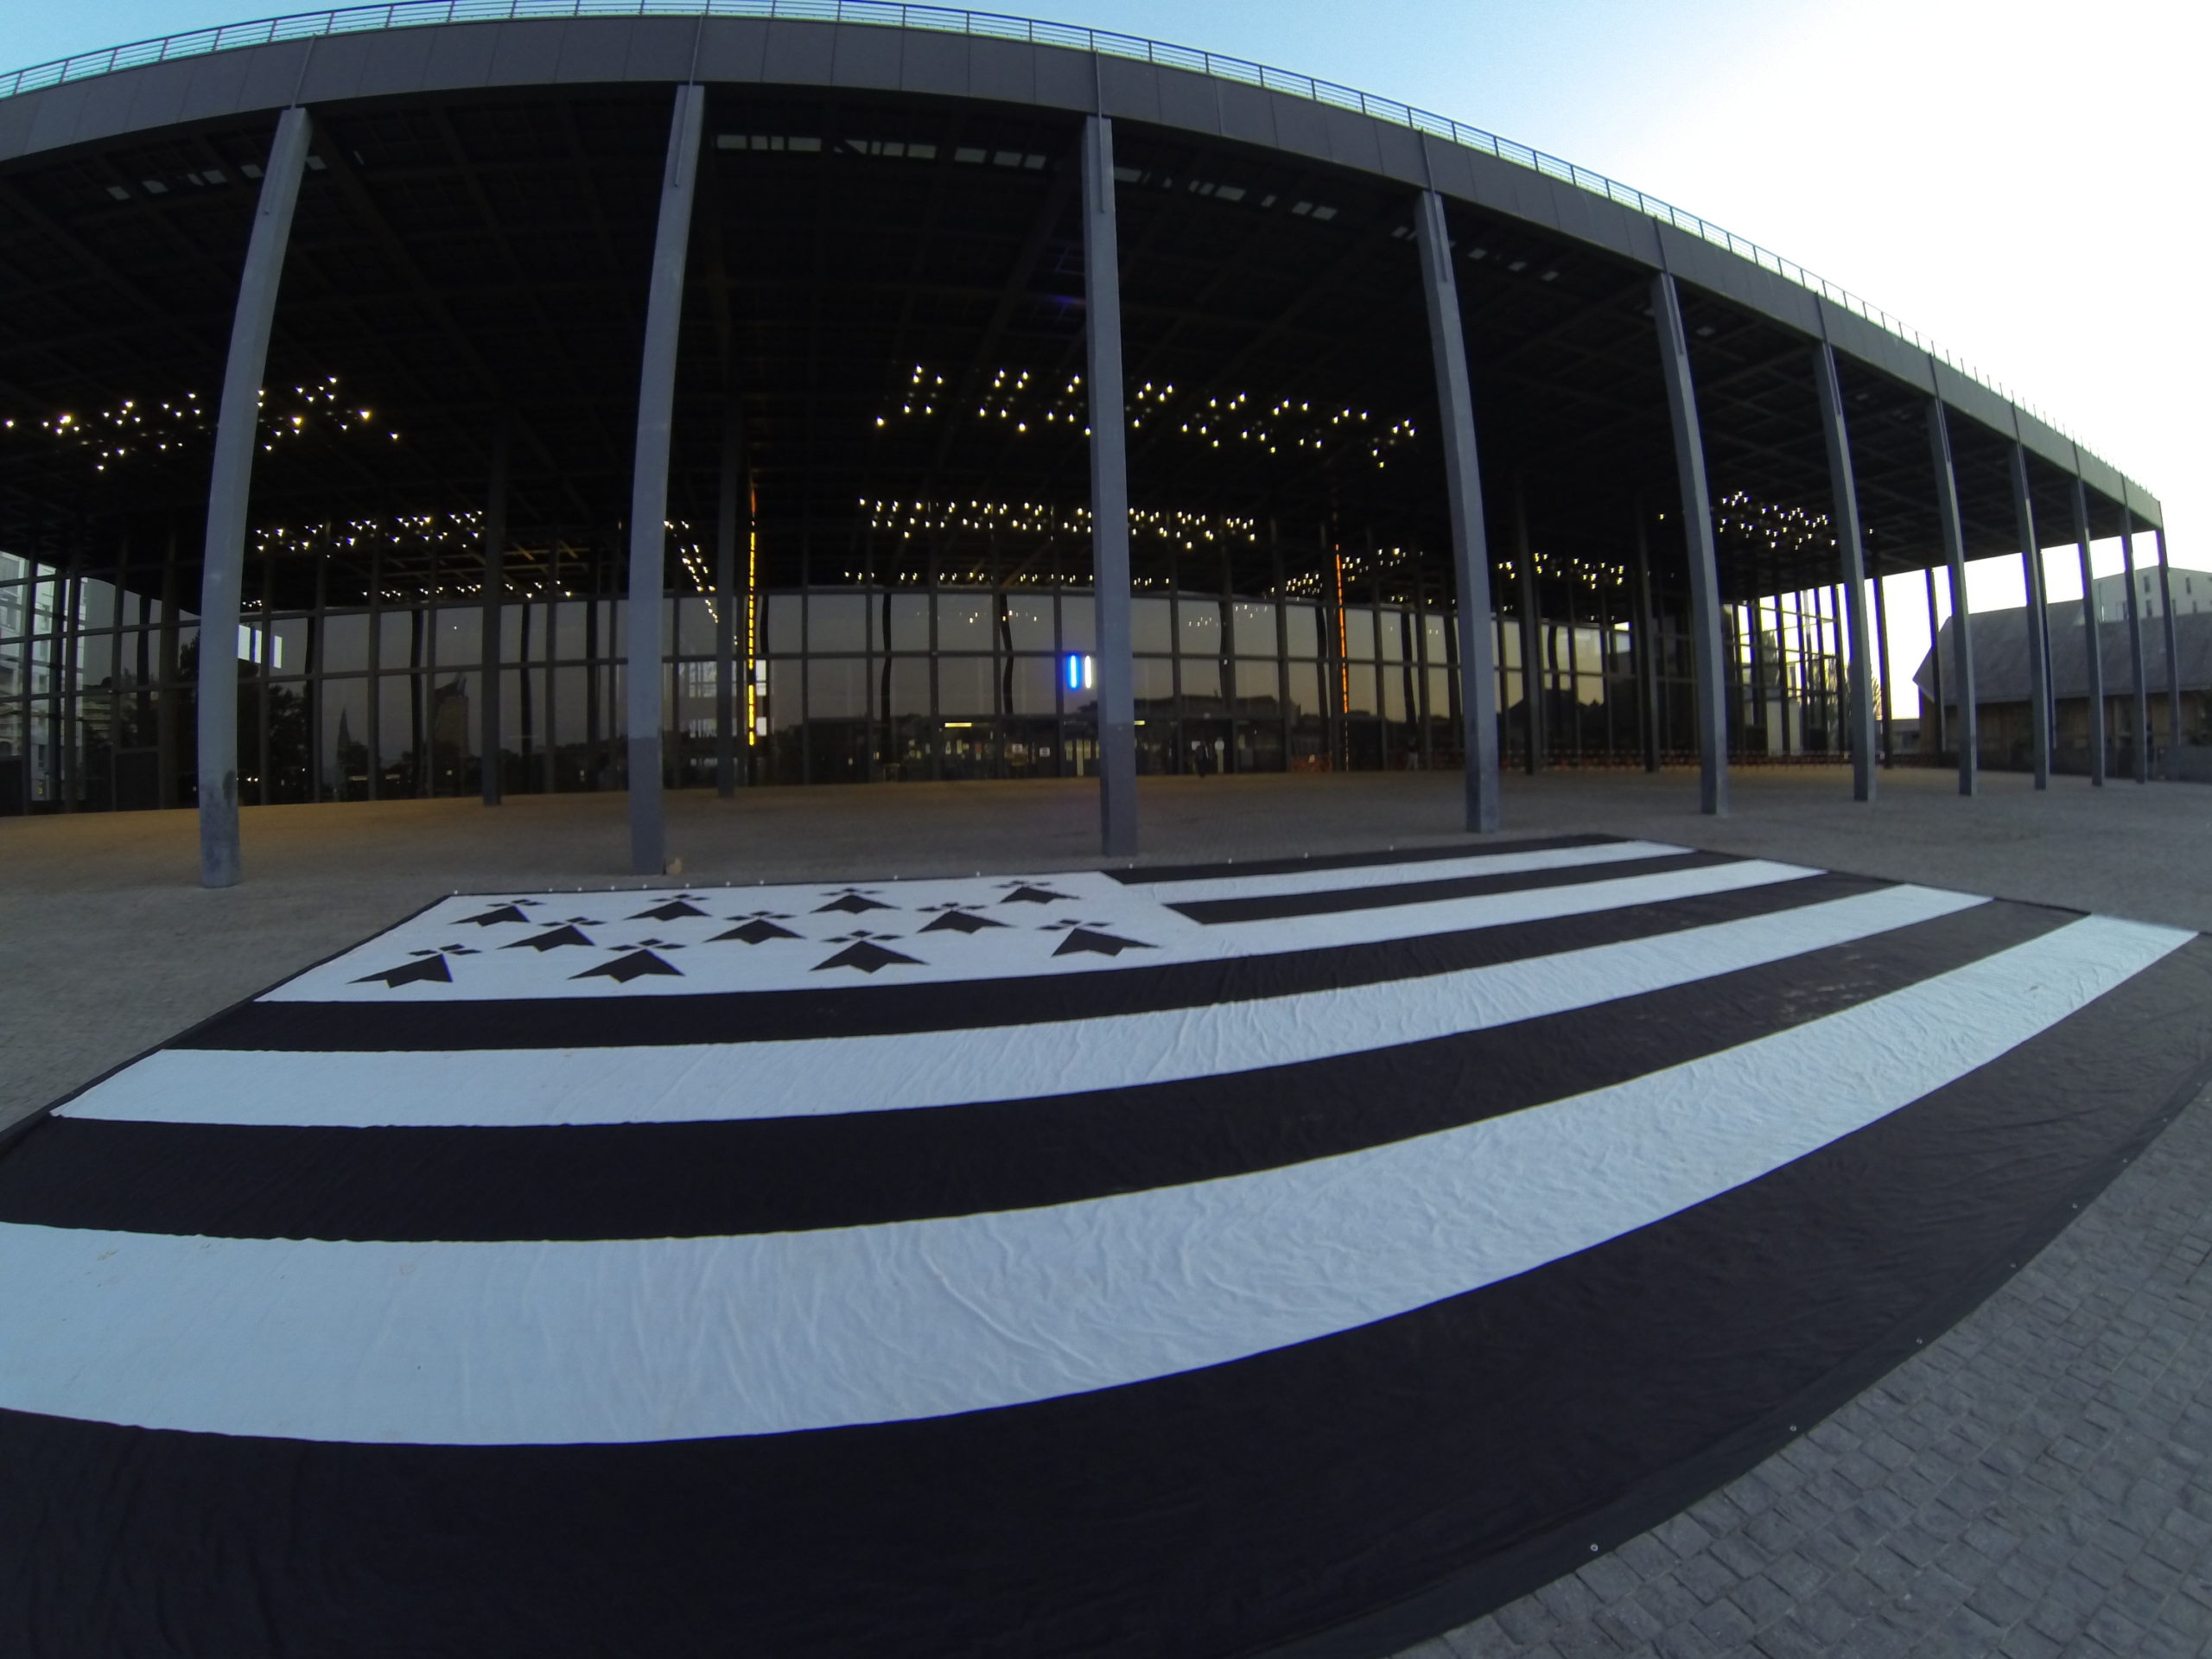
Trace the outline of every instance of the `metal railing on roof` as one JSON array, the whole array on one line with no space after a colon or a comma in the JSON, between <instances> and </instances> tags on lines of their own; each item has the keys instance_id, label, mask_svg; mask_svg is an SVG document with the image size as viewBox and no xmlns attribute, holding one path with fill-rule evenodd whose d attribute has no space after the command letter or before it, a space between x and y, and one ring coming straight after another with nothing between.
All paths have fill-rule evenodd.
<instances>
[{"instance_id":1,"label":"metal railing on roof","mask_svg":"<svg viewBox=\"0 0 2212 1659\"><path fill-rule=\"evenodd\" d=\"M278 41L458 22L607 16L723 16L877 25L1030 42L1176 67L1300 97L1421 131L1554 177L1725 248L1904 339L2071 439L2051 416L1891 315L1789 260L1683 209L1593 171L1454 119L1344 86L1233 57L1116 33L1004 15L885 0L393 0L393 3L354 5L189 31L62 59L0 75L0 98L138 67Z\"/></svg>"}]
</instances>

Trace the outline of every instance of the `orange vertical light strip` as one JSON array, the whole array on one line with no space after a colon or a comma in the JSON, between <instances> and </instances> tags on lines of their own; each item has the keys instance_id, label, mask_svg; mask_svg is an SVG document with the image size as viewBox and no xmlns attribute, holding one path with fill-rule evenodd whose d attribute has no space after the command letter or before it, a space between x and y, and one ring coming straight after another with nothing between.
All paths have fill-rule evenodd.
<instances>
[{"instance_id":1,"label":"orange vertical light strip","mask_svg":"<svg viewBox=\"0 0 2212 1659\"><path fill-rule=\"evenodd\" d=\"M1334 550L1335 596L1340 687L1339 716L1349 715L1349 672L1347 661L1348 640L1345 620L1343 562L1340 546Z\"/></svg>"}]
</instances>

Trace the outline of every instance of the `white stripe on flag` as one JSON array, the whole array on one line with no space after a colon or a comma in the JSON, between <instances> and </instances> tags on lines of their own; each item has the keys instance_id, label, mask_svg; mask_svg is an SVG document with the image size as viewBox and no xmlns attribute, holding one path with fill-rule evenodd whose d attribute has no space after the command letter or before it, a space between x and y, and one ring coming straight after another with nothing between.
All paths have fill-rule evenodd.
<instances>
[{"instance_id":1,"label":"white stripe on flag","mask_svg":"<svg viewBox=\"0 0 2212 1659\"><path fill-rule=\"evenodd\" d=\"M151 1427L343 1441L464 1444L628 1442L774 1433L969 1412L1134 1382L1323 1337L1528 1271L1752 1180L1986 1064L2182 945L2180 931L2091 918L1874 1001L1636 1081L1402 1143L1236 1178L1026 1211L791 1234L615 1242L391 1243L213 1239L0 1225L0 1406Z\"/></svg>"},{"instance_id":2,"label":"white stripe on flag","mask_svg":"<svg viewBox=\"0 0 2212 1659\"><path fill-rule=\"evenodd\" d=\"M60 1109L65 1116L128 1121L335 1127L526 1126L810 1116L1065 1095L1304 1062L1483 1029L1682 984L1868 937L1988 902L1974 896L1902 886L1669 934L1433 976L1261 1000L1030 1025L810 1040L612 1048L436 1052L295 1052L181 1049L160 1051Z\"/></svg>"},{"instance_id":3,"label":"white stripe on flag","mask_svg":"<svg viewBox=\"0 0 2212 1659\"><path fill-rule=\"evenodd\" d=\"M944 893L971 900L986 890L971 884L905 884L896 924L869 934L931 961L899 966L886 982L908 984L1101 971L1402 938L1573 915L1811 877L1821 871L1770 861L1746 860L1633 876L1618 876L1456 899L1395 904L1383 893L1372 906L1208 925L1193 921L1153 897L1098 875L1060 884L1080 893L1065 906L1021 911L1019 925L992 927L969 936L919 934L919 906ZM816 965L851 936L852 915L787 917L791 927L840 936L755 947L710 941L729 924L721 913L653 923L650 929L593 925L591 938L602 945L664 932L684 945L680 976L576 979L570 955L505 948L524 941L499 930L476 942L486 947L452 959L453 982L388 987L356 982L413 955L449 950L458 931L454 910L482 910L482 899L442 905L270 991L262 1001L428 1003L547 996L598 999L824 988ZM1052 954L1058 936L1035 925L1071 919L1143 943L1137 955ZM789 889L759 889L747 898L797 906ZM575 899L550 894L541 908L552 916ZM1397 865L1395 885L1421 879L1420 868ZM886 918L872 911L859 917L861 924Z\"/></svg>"},{"instance_id":4,"label":"white stripe on flag","mask_svg":"<svg viewBox=\"0 0 2212 1659\"><path fill-rule=\"evenodd\" d=\"M1379 887L1470 877L1521 874L1683 855L1691 850L1682 846L1639 840L1510 854L1472 854L1462 858L1349 867L1322 867L1253 875L1224 874L1164 882L1146 882L1141 868L1125 873L1128 887L1160 902L1168 904L1365 889Z\"/></svg>"}]
</instances>

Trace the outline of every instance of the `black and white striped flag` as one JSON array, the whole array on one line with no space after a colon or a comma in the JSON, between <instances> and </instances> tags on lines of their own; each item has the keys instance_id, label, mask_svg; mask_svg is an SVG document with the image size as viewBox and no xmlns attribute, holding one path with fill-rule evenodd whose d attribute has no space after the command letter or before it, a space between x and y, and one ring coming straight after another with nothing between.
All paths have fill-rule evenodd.
<instances>
[{"instance_id":1,"label":"black and white striped flag","mask_svg":"<svg viewBox=\"0 0 2212 1659\"><path fill-rule=\"evenodd\" d=\"M1579 836L1481 848L1221 867L800 887L453 897L81 1090L0 1156L0 1649L40 1654L1236 1653L1328 1632L1376 1652L1556 1573L1727 1477L1956 1317L2164 1119L2204 1059L2212 954L2182 931L1633 841Z\"/></svg>"}]
</instances>

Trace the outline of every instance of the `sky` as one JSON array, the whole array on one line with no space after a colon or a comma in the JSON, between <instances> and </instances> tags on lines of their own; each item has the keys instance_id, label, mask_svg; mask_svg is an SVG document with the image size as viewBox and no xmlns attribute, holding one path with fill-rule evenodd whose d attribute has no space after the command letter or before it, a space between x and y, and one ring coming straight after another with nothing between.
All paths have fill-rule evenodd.
<instances>
[{"instance_id":1,"label":"sky","mask_svg":"<svg viewBox=\"0 0 2212 1659\"><path fill-rule=\"evenodd\" d=\"M2174 564L2212 570L2212 334L2201 322L2212 235L2202 174L2212 151L2196 120L2201 78L2212 52L2212 8L2193 0L1030 0L1029 15L1198 47L1346 84L1447 115L1608 175L1759 242L1903 319L2150 490L2163 505ZM95 0L37 5L0 5L0 69L273 11L250 0ZM1889 605L1898 715L1915 712L1908 677L1927 645L1918 579L1896 578ZM1969 603L1976 611L2022 602L2018 559L1970 566ZM2051 599L2079 597L2075 559L2063 549L2046 560ZM2120 568L2117 542L2095 549L2098 575Z\"/></svg>"}]
</instances>

